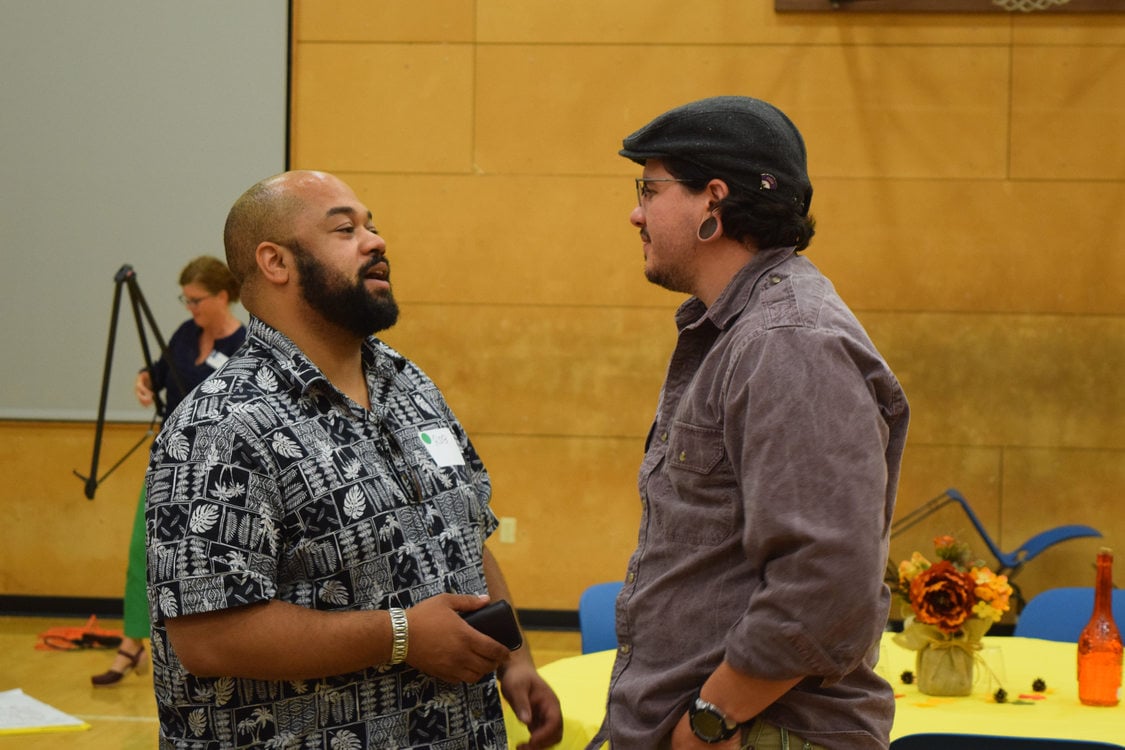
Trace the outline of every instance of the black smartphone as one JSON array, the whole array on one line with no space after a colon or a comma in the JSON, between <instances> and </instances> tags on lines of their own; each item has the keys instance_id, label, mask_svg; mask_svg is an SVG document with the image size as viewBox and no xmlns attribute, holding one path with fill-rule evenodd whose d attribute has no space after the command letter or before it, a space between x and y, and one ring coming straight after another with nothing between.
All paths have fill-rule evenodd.
<instances>
[{"instance_id":1,"label":"black smartphone","mask_svg":"<svg viewBox=\"0 0 1125 750\"><path fill-rule=\"evenodd\" d=\"M506 600L497 600L475 611L459 613L463 619L479 631L499 642L510 650L518 650L522 645L522 635L513 609Z\"/></svg>"}]
</instances>

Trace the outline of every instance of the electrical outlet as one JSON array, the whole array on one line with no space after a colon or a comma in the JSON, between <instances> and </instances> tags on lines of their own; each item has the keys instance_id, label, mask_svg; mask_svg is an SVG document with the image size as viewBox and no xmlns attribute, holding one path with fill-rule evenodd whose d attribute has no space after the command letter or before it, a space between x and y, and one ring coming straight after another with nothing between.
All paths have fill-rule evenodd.
<instances>
[{"instance_id":1,"label":"electrical outlet","mask_svg":"<svg viewBox=\"0 0 1125 750\"><path fill-rule=\"evenodd\" d=\"M499 541L502 543L515 543L516 539L516 518L512 517L501 517L499 520Z\"/></svg>"}]
</instances>

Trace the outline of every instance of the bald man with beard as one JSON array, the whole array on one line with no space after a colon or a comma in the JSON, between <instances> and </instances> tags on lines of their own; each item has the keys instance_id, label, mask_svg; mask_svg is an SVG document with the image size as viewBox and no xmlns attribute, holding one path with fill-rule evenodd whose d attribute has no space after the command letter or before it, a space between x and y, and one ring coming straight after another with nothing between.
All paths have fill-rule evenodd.
<instances>
[{"instance_id":1,"label":"bald man with beard","mask_svg":"<svg viewBox=\"0 0 1125 750\"><path fill-rule=\"evenodd\" d=\"M435 385L418 367L374 336L398 320L385 241L374 227L371 210L337 177L319 172L288 172L257 183L233 204L224 232L228 265L241 283L243 305L251 315L246 343L206 384L189 395L169 419L154 445L147 477L147 517L153 658L162 747L507 748L500 692L532 733L527 748L548 748L562 737L558 699L536 671L527 648L513 651L467 624L461 615L510 596L499 566L484 544L497 525L488 474L467 435Z\"/></svg>"}]
</instances>

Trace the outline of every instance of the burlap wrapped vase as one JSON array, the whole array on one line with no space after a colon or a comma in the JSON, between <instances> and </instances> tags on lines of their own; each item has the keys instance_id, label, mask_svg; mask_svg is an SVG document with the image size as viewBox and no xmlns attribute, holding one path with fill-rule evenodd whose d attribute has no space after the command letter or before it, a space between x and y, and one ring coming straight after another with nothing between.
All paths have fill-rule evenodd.
<instances>
[{"instance_id":1,"label":"burlap wrapped vase","mask_svg":"<svg viewBox=\"0 0 1125 750\"><path fill-rule=\"evenodd\" d=\"M919 691L928 695L939 696L965 696L971 693L973 681L973 666L974 658L968 644L948 641L942 643L929 645L918 651L916 657L916 681Z\"/></svg>"},{"instance_id":2,"label":"burlap wrapped vase","mask_svg":"<svg viewBox=\"0 0 1125 750\"><path fill-rule=\"evenodd\" d=\"M917 652L915 678L919 691L927 695L940 696L965 696L971 694L974 678L974 663L981 648L981 639L990 627L992 622L970 617L956 633L947 633L932 625L922 624L908 617L903 632L893 638L899 645Z\"/></svg>"}]
</instances>

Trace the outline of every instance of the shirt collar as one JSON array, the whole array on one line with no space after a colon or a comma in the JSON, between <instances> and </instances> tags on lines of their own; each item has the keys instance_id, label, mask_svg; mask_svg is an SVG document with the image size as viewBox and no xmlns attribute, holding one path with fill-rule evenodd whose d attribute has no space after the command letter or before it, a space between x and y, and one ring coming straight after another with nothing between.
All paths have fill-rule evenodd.
<instances>
[{"instance_id":1,"label":"shirt collar","mask_svg":"<svg viewBox=\"0 0 1125 750\"><path fill-rule=\"evenodd\" d=\"M282 365L282 370L288 373L303 394L313 389L333 388L323 373L301 350L290 338L252 314L247 329L248 336L270 351L275 359ZM375 337L369 335L362 343L364 369L370 379L372 375L390 381L406 366L407 360L399 353Z\"/></svg>"},{"instance_id":2,"label":"shirt collar","mask_svg":"<svg viewBox=\"0 0 1125 750\"><path fill-rule=\"evenodd\" d=\"M731 279L714 303L708 308L696 297L689 298L678 310L676 314L677 327L681 330L701 324L705 320L710 321L717 329L722 330L728 327L734 319L738 317L747 306L760 278L770 271L795 255L796 251L794 247L782 247L758 251Z\"/></svg>"}]
</instances>

